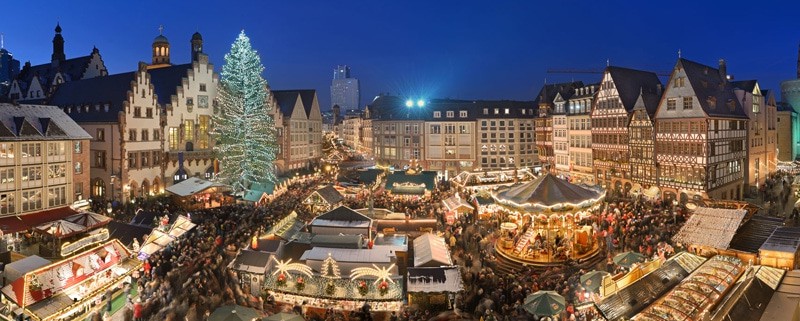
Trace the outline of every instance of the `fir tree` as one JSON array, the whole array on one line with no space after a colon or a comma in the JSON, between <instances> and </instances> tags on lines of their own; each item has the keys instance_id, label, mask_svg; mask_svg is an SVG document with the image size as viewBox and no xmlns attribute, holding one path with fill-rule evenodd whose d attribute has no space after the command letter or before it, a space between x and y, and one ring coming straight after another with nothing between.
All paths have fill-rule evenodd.
<instances>
[{"instance_id":1,"label":"fir tree","mask_svg":"<svg viewBox=\"0 0 800 321\"><path fill-rule=\"evenodd\" d=\"M261 75L264 69L257 52L252 48L249 38L242 31L232 45L230 52L225 55L225 63L222 69L218 99L221 111L214 116L214 128L213 132L216 142L214 149L216 156L220 163L220 170L217 177L220 182L230 185L235 192L245 191L254 183L275 182L275 163L277 148L273 119L269 114L273 107L269 104L267 82Z\"/></svg>"}]
</instances>

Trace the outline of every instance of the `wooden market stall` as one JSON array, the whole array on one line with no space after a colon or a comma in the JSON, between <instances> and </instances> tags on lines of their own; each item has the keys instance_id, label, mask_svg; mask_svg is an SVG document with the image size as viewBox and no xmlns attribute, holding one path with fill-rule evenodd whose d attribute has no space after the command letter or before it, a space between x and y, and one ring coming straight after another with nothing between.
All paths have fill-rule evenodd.
<instances>
[{"instance_id":1,"label":"wooden market stall","mask_svg":"<svg viewBox=\"0 0 800 321\"><path fill-rule=\"evenodd\" d=\"M223 204L232 203L231 197L225 194L231 190L229 186L222 184L195 177L192 177L166 188L166 191L172 195L175 202L185 209L197 209L217 207Z\"/></svg>"},{"instance_id":2,"label":"wooden market stall","mask_svg":"<svg viewBox=\"0 0 800 321\"><path fill-rule=\"evenodd\" d=\"M800 262L800 227L778 227L759 249L760 264L772 267L790 270L797 269Z\"/></svg>"}]
</instances>

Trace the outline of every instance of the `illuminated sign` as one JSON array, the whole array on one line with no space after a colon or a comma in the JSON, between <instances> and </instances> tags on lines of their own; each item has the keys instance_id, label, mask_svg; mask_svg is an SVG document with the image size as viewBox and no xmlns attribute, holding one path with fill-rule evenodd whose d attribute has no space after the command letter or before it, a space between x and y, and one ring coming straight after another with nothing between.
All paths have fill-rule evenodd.
<instances>
[{"instance_id":1,"label":"illuminated sign","mask_svg":"<svg viewBox=\"0 0 800 321\"><path fill-rule=\"evenodd\" d=\"M61 245L61 255L66 256L75 252L85 247L98 243L103 242L109 239L109 233L108 229L103 228L94 233L73 242L67 242Z\"/></svg>"}]
</instances>

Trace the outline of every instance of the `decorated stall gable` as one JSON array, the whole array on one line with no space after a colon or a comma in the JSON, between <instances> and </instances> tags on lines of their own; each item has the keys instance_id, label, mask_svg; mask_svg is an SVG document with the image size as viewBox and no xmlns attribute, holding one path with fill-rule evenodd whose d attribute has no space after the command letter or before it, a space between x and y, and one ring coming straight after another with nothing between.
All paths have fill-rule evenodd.
<instances>
[{"instance_id":1,"label":"decorated stall gable","mask_svg":"<svg viewBox=\"0 0 800 321\"><path fill-rule=\"evenodd\" d=\"M26 273L21 277L10 284L13 294L10 298L20 306L24 307L43 300L72 287L93 276L102 273L110 273L109 268L114 266L123 258L130 256L130 252L119 241L115 239L70 258L51 264L42 267Z\"/></svg>"}]
</instances>

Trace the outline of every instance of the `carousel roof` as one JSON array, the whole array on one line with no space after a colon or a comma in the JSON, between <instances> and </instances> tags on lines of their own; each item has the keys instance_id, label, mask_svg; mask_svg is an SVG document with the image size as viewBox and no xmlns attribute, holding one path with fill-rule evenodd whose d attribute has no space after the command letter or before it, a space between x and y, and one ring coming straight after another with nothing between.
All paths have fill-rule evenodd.
<instances>
[{"instance_id":1,"label":"carousel roof","mask_svg":"<svg viewBox=\"0 0 800 321\"><path fill-rule=\"evenodd\" d=\"M41 232L60 238L69 236L86 231L86 227L64 220L59 220L47 223L37 226L35 229Z\"/></svg>"},{"instance_id":2,"label":"carousel roof","mask_svg":"<svg viewBox=\"0 0 800 321\"><path fill-rule=\"evenodd\" d=\"M600 198L600 193L568 182L558 178L551 174L545 174L532 181L521 184L515 185L501 191L494 196L499 202L512 202L523 207L526 203L535 206L539 206L548 207L563 203L576 204L595 199Z\"/></svg>"},{"instance_id":3,"label":"carousel roof","mask_svg":"<svg viewBox=\"0 0 800 321\"><path fill-rule=\"evenodd\" d=\"M97 227L98 226L107 225L112 219L107 216L95 213L89 212L84 212L64 218L64 220L89 228Z\"/></svg>"}]
</instances>

